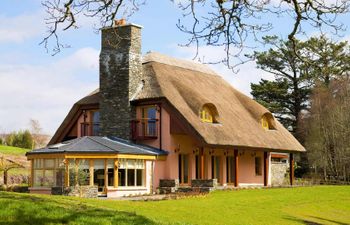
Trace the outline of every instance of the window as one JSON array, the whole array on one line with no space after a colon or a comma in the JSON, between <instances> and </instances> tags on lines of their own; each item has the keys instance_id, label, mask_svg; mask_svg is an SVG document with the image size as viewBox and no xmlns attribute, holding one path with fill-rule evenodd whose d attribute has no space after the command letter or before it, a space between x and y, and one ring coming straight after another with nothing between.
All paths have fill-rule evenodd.
<instances>
[{"instance_id":1,"label":"window","mask_svg":"<svg viewBox=\"0 0 350 225\"><path fill-rule=\"evenodd\" d=\"M200 120L201 118L202 122L213 123L217 123L218 121L218 112L216 108L213 104L204 104L200 111Z\"/></svg>"},{"instance_id":2,"label":"window","mask_svg":"<svg viewBox=\"0 0 350 225\"><path fill-rule=\"evenodd\" d=\"M201 120L204 122L213 123L213 116L211 110L208 108L210 107L204 106L201 111L200 116Z\"/></svg>"},{"instance_id":3,"label":"window","mask_svg":"<svg viewBox=\"0 0 350 225\"><path fill-rule=\"evenodd\" d=\"M220 176L220 156L212 156L212 165L211 163L212 167L212 179L217 179L218 183L221 181Z\"/></svg>"},{"instance_id":4,"label":"window","mask_svg":"<svg viewBox=\"0 0 350 225\"><path fill-rule=\"evenodd\" d=\"M107 164L108 181L107 185L110 186L114 186L114 166L115 168L114 163L114 159L108 159Z\"/></svg>"},{"instance_id":5,"label":"window","mask_svg":"<svg viewBox=\"0 0 350 225\"><path fill-rule=\"evenodd\" d=\"M61 186L63 185L64 177L63 167L62 167L61 163L64 159L33 159L34 168L32 169L34 170L33 179L34 183L33 184L34 187L44 187Z\"/></svg>"},{"instance_id":6,"label":"window","mask_svg":"<svg viewBox=\"0 0 350 225\"><path fill-rule=\"evenodd\" d=\"M157 117L157 111L156 106L148 106L142 108L142 112L143 126L144 136L156 136L157 134L157 129L156 125Z\"/></svg>"},{"instance_id":7,"label":"window","mask_svg":"<svg viewBox=\"0 0 350 225\"><path fill-rule=\"evenodd\" d=\"M179 154L178 162L179 164L179 180L180 184L188 184L189 182L189 156L184 154Z\"/></svg>"},{"instance_id":8,"label":"window","mask_svg":"<svg viewBox=\"0 0 350 225\"><path fill-rule=\"evenodd\" d=\"M262 116L261 121L261 123L262 127L266 130L270 130L275 129L275 125L274 118L271 113L266 113Z\"/></svg>"},{"instance_id":9,"label":"window","mask_svg":"<svg viewBox=\"0 0 350 225\"><path fill-rule=\"evenodd\" d=\"M233 156L229 156L227 157L226 158L226 170L227 170L226 174L227 178L227 182L228 184L232 184L235 183L235 169L236 171L235 164L235 158Z\"/></svg>"},{"instance_id":10,"label":"window","mask_svg":"<svg viewBox=\"0 0 350 225\"><path fill-rule=\"evenodd\" d=\"M255 157L255 175L257 176L261 176L262 174L262 168L261 157Z\"/></svg>"},{"instance_id":11,"label":"window","mask_svg":"<svg viewBox=\"0 0 350 225\"><path fill-rule=\"evenodd\" d=\"M98 136L99 134L100 129L99 131L99 129L100 125L99 127L100 121L100 113L99 111L95 111L93 112L92 113L92 136Z\"/></svg>"},{"instance_id":12,"label":"window","mask_svg":"<svg viewBox=\"0 0 350 225\"><path fill-rule=\"evenodd\" d=\"M196 155L195 158L195 163L196 175L196 179L201 179L201 157L200 155Z\"/></svg>"},{"instance_id":13,"label":"window","mask_svg":"<svg viewBox=\"0 0 350 225\"><path fill-rule=\"evenodd\" d=\"M119 159L118 178L118 186L130 186L128 187L137 186L144 186L144 175L145 171L144 160L135 160Z\"/></svg>"},{"instance_id":14,"label":"window","mask_svg":"<svg viewBox=\"0 0 350 225\"><path fill-rule=\"evenodd\" d=\"M105 160L103 159L98 159L94 160L94 177L93 182L94 180L94 185L98 187L98 192L104 192L105 190Z\"/></svg>"}]
</instances>

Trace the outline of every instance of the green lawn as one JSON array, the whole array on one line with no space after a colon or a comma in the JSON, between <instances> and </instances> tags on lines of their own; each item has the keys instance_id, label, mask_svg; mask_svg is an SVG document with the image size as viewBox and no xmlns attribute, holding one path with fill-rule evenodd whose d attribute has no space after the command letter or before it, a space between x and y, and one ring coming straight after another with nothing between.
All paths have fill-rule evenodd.
<instances>
[{"instance_id":1,"label":"green lawn","mask_svg":"<svg viewBox=\"0 0 350 225\"><path fill-rule=\"evenodd\" d=\"M0 145L0 154L3 153L1 154L14 155L25 155L26 152L30 150L16 147Z\"/></svg>"},{"instance_id":2,"label":"green lawn","mask_svg":"<svg viewBox=\"0 0 350 225\"><path fill-rule=\"evenodd\" d=\"M205 196L193 197L177 200L139 202L108 200L96 200L57 196L50 196L8 193L0 192L0 224L34 224L38 225L45 224L112 224L339 224L350 224L350 186L320 186L312 187L277 189L228 191L217 191Z\"/></svg>"}]
</instances>

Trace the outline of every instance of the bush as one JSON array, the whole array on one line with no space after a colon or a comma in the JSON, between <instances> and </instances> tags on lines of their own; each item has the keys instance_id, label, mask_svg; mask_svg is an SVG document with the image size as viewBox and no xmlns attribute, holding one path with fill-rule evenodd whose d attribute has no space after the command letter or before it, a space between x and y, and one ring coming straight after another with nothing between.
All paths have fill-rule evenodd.
<instances>
[{"instance_id":1,"label":"bush","mask_svg":"<svg viewBox=\"0 0 350 225\"><path fill-rule=\"evenodd\" d=\"M0 139L0 145L3 145L4 143L3 139L1 137Z\"/></svg>"}]
</instances>

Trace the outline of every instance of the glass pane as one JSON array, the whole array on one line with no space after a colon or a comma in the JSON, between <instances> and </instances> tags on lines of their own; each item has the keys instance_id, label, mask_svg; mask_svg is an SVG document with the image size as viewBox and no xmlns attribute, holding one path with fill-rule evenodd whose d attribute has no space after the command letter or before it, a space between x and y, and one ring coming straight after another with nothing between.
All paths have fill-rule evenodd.
<instances>
[{"instance_id":1,"label":"glass pane","mask_svg":"<svg viewBox=\"0 0 350 225\"><path fill-rule=\"evenodd\" d=\"M104 169L105 167L104 163L105 165L105 160L103 159L97 159L99 160L94 160L94 169Z\"/></svg>"},{"instance_id":2,"label":"glass pane","mask_svg":"<svg viewBox=\"0 0 350 225\"><path fill-rule=\"evenodd\" d=\"M100 121L100 112L99 111L95 111L94 113L93 111L92 122L95 123L99 123Z\"/></svg>"},{"instance_id":3,"label":"glass pane","mask_svg":"<svg viewBox=\"0 0 350 225\"><path fill-rule=\"evenodd\" d=\"M147 118L150 119L156 119L156 107L151 107L147 108Z\"/></svg>"},{"instance_id":4,"label":"glass pane","mask_svg":"<svg viewBox=\"0 0 350 225\"><path fill-rule=\"evenodd\" d=\"M141 169L137 169L137 186L143 186L143 171L145 170Z\"/></svg>"},{"instance_id":5,"label":"glass pane","mask_svg":"<svg viewBox=\"0 0 350 225\"><path fill-rule=\"evenodd\" d=\"M118 168L121 169L125 169L127 166L127 161L124 159L120 159L118 160L119 166Z\"/></svg>"},{"instance_id":6,"label":"glass pane","mask_svg":"<svg viewBox=\"0 0 350 225\"><path fill-rule=\"evenodd\" d=\"M45 168L54 168L55 164L55 159L45 159L44 164L45 162Z\"/></svg>"},{"instance_id":7,"label":"glass pane","mask_svg":"<svg viewBox=\"0 0 350 225\"><path fill-rule=\"evenodd\" d=\"M128 160L127 163L127 168L130 169L134 169L135 167L136 160Z\"/></svg>"},{"instance_id":8,"label":"glass pane","mask_svg":"<svg viewBox=\"0 0 350 225\"><path fill-rule=\"evenodd\" d=\"M55 182L54 179L54 170L45 170L44 185L44 186L51 187L53 186Z\"/></svg>"},{"instance_id":9,"label":"glass pane","mask_svg":"<svg viewBox=\"0 0 350 225\"><path fill-rule=\"evenodd\" d=\"M56 164L56 168L64 168L64 163L62 158L59 158L55 160Z\"/></svg>"},{"instance_id":10,"label":"glass pane","mask_svg":"<svg viewBox=\"0 0 350 225\"><path fill-rule=\"evenodd\" d=\"M124 169L119 169L118 172L118 186L126 186L126 170Z\"/></svg>"},{"instance_id":11,"label":"glass pane","mask_svg":"<svg viewBox=\"0 0 350 225\"><path fill-rule=\"evenodd\" d=\"M135 170L133 169L128 169L127 174L127 186L135 186Z\"/></svg>"},{"instance_id":12,"label":"glass pane","mask_svg":"<svg viewBox=\"0 0 350 225\"><path fill-rule=\"evenodd\" d=\"M60 187L63 186L64 182L64 170L61 169L59 170L54 171L56 172L56 186Z\"/></svg>"},{"instance_id":13,"label":"glass pane","mask_svg":"<svg viewBox=\"0 0 350 225\"><path fill-rule=\"evenodd\" d=\"M39 169L43 168L43 159L34 159L34 167L35 169Z\"/></svg>"},{"instance_id":14,"label":"glass pane","mask_svg":"<svg viewBox=\"0 0 350 225\"><path fill-rule=\"evenodd\" d=\"M216 171L215 178L218 179L219 182L220 176L220 157L216 156L215 159L215 168L216 166L215 171Z\"/></svg>"},{"instance_id":15,"label":"glass pane","mask_svg":"<svg viewBox=\"0 0 350 225\"><path fill-rule=\"evenodd\" d=\"M84 170L88 170L90 167L90 160L88 160L82 159L84 160L79 160L79 168Z\"/></svg>"},{"instance_id":16,"label":"glass pane","mask_svg":"<svg viewBox=\"0 0 350 225\"><path fill-rule=\"evenodd\" d=\"M114 159L108 159L107 162L107 168L111 168L114 169Z\"/></svg>"},{"instance_id":17,"label":"glass pane","mask_svg":"<svg viewBox=\"0 0 350 225\"><path fill-rule=\"evenodd\" d=\"M108 186L114 186L114 168L108 168Z\"/></svg>"},{"instance_id":18,"label":"glass pane","mask_svg":"<svg viewBox=\"0 0 350 225\"><path fill-rule=\"evenodd\" d=\"M82 169L79 174L79 184L82 185L89 185L90 183L90 170L88 169Z\"/></svg>"},{"instance_id":19,"label":"glass pane","mask_svg":"<svg viewBox=\"0 0 350 225\"><path fill-rule=\"evenodd\" d=\"M183 173L184 173L183 175L184 179L184 183L188 183L188 176L189 168L188 161L189 163L188 156L189 155L183 155L183 165L184 163L183 167L184 169Z\"/></svg>"},{"instance_id":20,"label":"glass pane","mask_svg":"<svg viewBox=\"0 0 350 225\"><path fill-rule=\"evenodd\" d=\"M103 190L105 183L104 169L94 169L94 185L97 186L98 186L98 190L99 192L103 191Z\"/></svg>"},{"instance_id":21,"label":"glass pane","mask_svg":"<svg viewBox=\"0 0 350 225\"><path fill-rule=\"evenodd\" d=\"M178 166L179 178L179 182L182 183L183 183L182 176L182 156L183 155L179 154L178 159Z\"/></svg>"},{"instance_id":22,"label":"glass pane","mask_svg":"<svg viewBox=\"0 0 350 225\"><path fill-rule=\"evenodd\" d=\"M34 170L34 187L37 187L44 186L43 170Z\"/></svg>"},{"instance_id":23,"label":"glass pane","mask_svg":"<svg viewBox=\"0 0 350 225\"><path fill-rule=\"evenodd\" d=\"M138 169L143 169L144 167L144 160L136 160L136 164L135 168Z\"/></svg>"}]
</instances>

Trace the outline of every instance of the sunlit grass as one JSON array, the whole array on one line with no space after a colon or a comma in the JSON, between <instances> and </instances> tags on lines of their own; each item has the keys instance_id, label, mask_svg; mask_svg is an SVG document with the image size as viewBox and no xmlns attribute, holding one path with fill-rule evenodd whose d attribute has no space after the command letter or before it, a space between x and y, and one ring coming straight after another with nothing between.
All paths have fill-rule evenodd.
<instances>
[{"instance_id":1,"label":"sunlit grass","mask_svg":"<svg viewBox=\"0 0 350 225\"><path fill-rule=\"evenodd\" d=\"M311 187L276 189L227 191L217 191L203 197L193 197L177 200L139 202L93 199L85 199L57 196L51 196L5 193L0 193L0 220L7 224L283 224L350 224L350 186L320 186Z\"/></svg>"}]
</instances>

